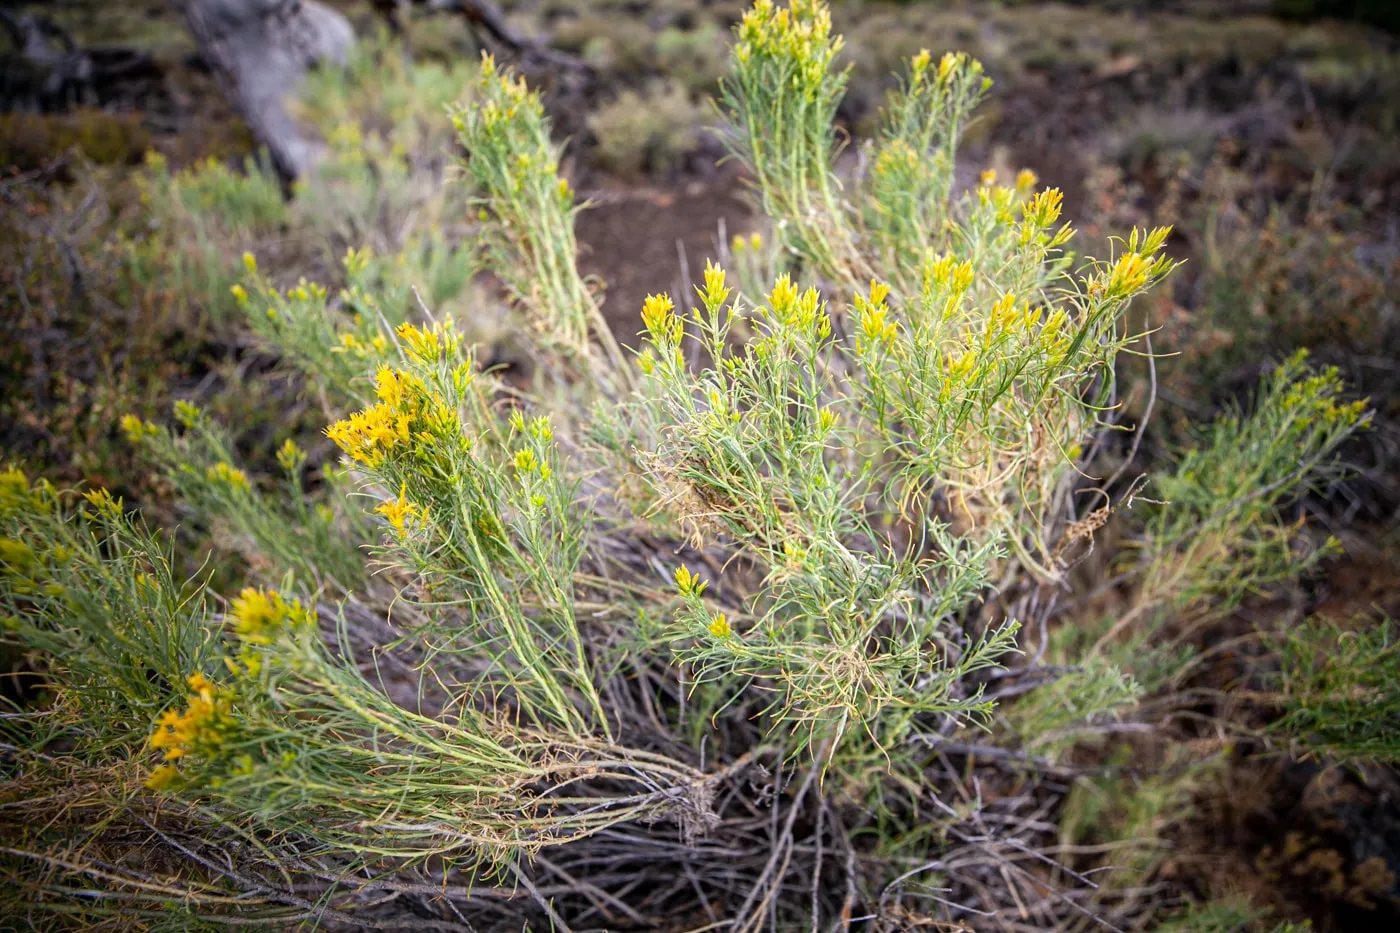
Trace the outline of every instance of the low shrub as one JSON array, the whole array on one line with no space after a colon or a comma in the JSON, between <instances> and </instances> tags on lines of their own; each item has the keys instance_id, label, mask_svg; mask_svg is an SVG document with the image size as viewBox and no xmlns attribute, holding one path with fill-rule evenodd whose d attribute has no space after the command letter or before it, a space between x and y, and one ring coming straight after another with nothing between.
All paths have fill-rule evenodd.
<instances>
[{"instance_id":1,"label":"low shrub","mask_svg":"<svg viewBox=\"0 0 1400 933\"><path fill-rule=\"evenodd\" d=\"M958 189L953 170L959 134L990 82L969 56L915 54L855 177L839 176L833 119L845 81L825 4L757 2L737 28L722 94L735 148L772 223L771 245L745 243L745 276L708 263L694 296L650 295L635 358L624 358L576 266L575 202L537 96L488 57L451 121L467 155L461 191L423 196L472 199L488 268L506 285L542 367L531 387L510 386L482 362L455 315L387 298L365 252L344 257L344 296L318 284L281 282L259 255L244 256L231 310L317 390L340 461L309 491L303 449L288 438L276 482L249 469L207 413L181 402L169 428L134 413L118 426L219 548L242 556L242 580L218 582L103 488L63 491L16 468L0 476L0 599L9 640L33 656L49 698L6 715L3 816L9 904L74 923L153 920L511 929L593 923L653 927L680 917L750 929L871 922L889 929L1013 917L1047 930L1149 924L1182 904L1149 898L1077 840L1128 832L1132 867L1151 872L1150 842L1190 784L1163 778L1135 801L1075 795L1076 756L1136 730L1136 703L1191 660L1170 639L1328 554L1284 515L1291 498L1336 476L1332 452L1368 420L1364 405L1343 401L1338 375L1293 356L1266 376L1250 409L1216 419L1161 477L1121 483L1102 455L1117 424L1116 360L1150 350L1126 321L1133 301L1172 272L1165 228L1134 232L1078 256L1056 192L1027 172ZM1120 538L1108 582L1075 574L1111 522ZM1099 620L1063 611L1114 586L1127 605ZM378 199L335 198L347 215L398 211L397 190ZM183 190L217 200L225 183L213 174ZM1082 837L1049 818L1066 807L1078 813ZM347 160L382 149L362 131Z\"/></svg>"},{"instance_id":2,"label":"low shrub","mask_svg":"<svg viewBox=\"0 0 1400 933\"><path fill-rule=\"evenodd\" d=\"M692 102L688 92L682 84L669 80L656 82L639 91L624 89L614 101L601 106L588 119L588 128L597 140L595 158L601 167L623 175L635 176L643 172L664 173L678 166L679 161L696 147L700 134L704 132L705 114L703 109Z\"/></svg>"}]
</instances>

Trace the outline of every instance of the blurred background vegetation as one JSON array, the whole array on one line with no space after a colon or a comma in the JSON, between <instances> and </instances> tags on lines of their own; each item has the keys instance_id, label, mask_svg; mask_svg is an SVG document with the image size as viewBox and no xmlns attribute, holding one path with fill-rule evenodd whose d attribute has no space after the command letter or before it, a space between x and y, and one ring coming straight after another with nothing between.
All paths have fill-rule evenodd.
<instances>
[{"instance_id":1,"label":"blurred background vegetation","mask_svg":"<svg viewBox=\"0 0 1400 933\"><path fill-rule=\"evenodd\" d=\"M1372 400L1374 426L1345 447L1351 478L1286 506L1318 538L1337 537L1344 552L1178 636L1195 658L1151 688L1152 730L1094 752L1111 766L1077 783L1060 825L1066 846L1153 839L1138 868L1192 908L1177 928L1363 930L1400 926L1400 666L1394 622L1400 601L1400 4L1379 0L1089 0L1071 2L837 2L832 11L852 77L837 120L854 139L869 133L900 63L921 49L969 51L998 83L959 155L966 184L990 167L1008 177L1024 166L1066 193L1065 211L1093 242L1136 225L1175 224L1168 251L1186 264L1135 313L1155 328L1156 366L1133 359L1122 370L1126 419L1155 419L1138 464L1148 466L1193 443L1192 426L1248 401L1261 376L1301 347L1338 370L1351 393ZM221 91L172 3L57 0L5 8L46 18L77 46L103 55L119 76L102 87L54 86L11 39L0 38L0 425L4 460L56 479L104 486L174 524L187 523L165 479L138 464L118 427L124 413L163 421L175 400L193 401L226 427L240 461L274 475L276 445L291 433L309 453L312 473L333 459L316 386L282 365L233 310L245 249L256 252L260 273L287 290L303 279L343 290L357 312L401 319L420 301L467 325L467 337L512 380L532 380L532 361L507 328L502 283L479 274L474 207L451 180L459 153L444 112L474 81L480 51L497 46L463 17L404 11L398 36L372 4L335 0L361 38L351 64L312 73L292 111L326 149L315 170L286 189ZM564 171L591 206L577 221L584 269L605 286L603 310L620 341L634 345L643 295L693 280L709 255L761 266L765 231L737 166L725 160L714 97L742 0L507 0L500 8L513 34L576 59L579 69L522 59L566 145ZM192 557L233 578L237 560L198 527L186 527ZM1079 568L1086 578L1111 576L1108 541ZM1086 619L1110 615L1113 595L1090 585ZM349 272L346 252L367 247L369 258Z\"/></svg>"}]
</instances>

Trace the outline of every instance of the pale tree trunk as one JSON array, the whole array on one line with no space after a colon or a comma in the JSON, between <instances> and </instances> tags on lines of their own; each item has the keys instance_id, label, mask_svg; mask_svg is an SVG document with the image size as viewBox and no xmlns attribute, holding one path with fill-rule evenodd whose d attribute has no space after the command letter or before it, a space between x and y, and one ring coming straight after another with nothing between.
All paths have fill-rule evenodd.
<instances>
[{"instance_id":1,"label":"pale tree trunk","mask_svg":"<svg viewBox=\"0 0 1400 933\"><path fill-rule=\"evenodd\" d=\"M320 144L306 136L287 111L286 97L296 89L309 69L323 62L345 64L356 39L348 20L338 12L314 0L180 0L184 15L201 53L248 124L259 144L266 147L278 172L288 181L304 175L315 160Z\"/></svg>"}]
</instances>

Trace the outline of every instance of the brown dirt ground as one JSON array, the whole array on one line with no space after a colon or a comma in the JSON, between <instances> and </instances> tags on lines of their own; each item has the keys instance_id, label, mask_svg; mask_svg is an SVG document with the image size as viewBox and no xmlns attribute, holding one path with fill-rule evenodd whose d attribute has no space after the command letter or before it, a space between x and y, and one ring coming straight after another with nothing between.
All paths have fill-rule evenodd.
<instances>
[{"instance_id":1,"label":"brown dirt ground","mask_svg":"<svg viewBox=\"0 0 1400 933\"><path fill-rule=\"evenodd\" d=\"M605 186L586 194L593 205L579 215L576 228L582 254L581 265L584 275L600 277L606 285L603 311L618 339L629 346L635 342L641 305L647 295L668 288L673 296L686 293L703 270L706 259L718 257L726 237L751 231L757 222L740 181L731 174L712 181L697 181L671 188Z\"/></svg>"}]
</instances>

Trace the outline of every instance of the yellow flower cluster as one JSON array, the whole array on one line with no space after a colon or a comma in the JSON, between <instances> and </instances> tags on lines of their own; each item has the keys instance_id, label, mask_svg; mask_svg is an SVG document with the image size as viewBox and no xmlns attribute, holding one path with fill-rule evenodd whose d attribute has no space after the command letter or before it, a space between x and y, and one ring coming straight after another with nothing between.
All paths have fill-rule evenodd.
<instances>
[{"instance_id":1,"label":"yellow flower cluster","mask_svg":"<svg viewBox=\"0 0 1400 933\"><path fill-rule=\"evenodd\" d=\"M132 414L126 414L121 417L119 424L128 441L134 444L139 443L147 437L156 435L160 433L159 427Z\"/></svg>"},{"instance_id":2,"label":"yellow flower cluster","mask_svg":"<svg viewBox=\"0 0 1400 933\"><path fill-rule=\"evenodd\" d=\"M30 485L24 472L16 468L10 468L0 473L0 502L7 502L17 499L27 499L30 493Z\"/></svg>"},{"instance_id":3,"label":"yellow flower cluster","mask_svg":"<svg viewBox=\"0 0 1400 933\"><path fill-rule=\"evenodd\" d=\"M318 283L308 283L305 278L300 278L297 286L288 290L284 295L288 299L303 302L312 302L316 304L323 304L327 295L326 289Z\"/></svg>"},{"instance_id":4,"label":"yellow flower cluster","mask_svg":"<svg viewBox=\"0 0 1400 933\"><path fill-rule=\"evenodd\" d=\"M427 510L408 501L406 495L406 482L401 487L397 498L387 500L376 507L375 512L385 517L385 518L401 540L406 534L406 523L411 519L427 520L428 514Z\"/></svg>"},{"instance_id":5,"label":"yellow flower cluster","mask_svg":"<svg viewBox=\"0 0 1400 933\"><path fill-rule=\"evenodd\" d=\"M888 285L871 280L868 298L857 293L854 298L862 339L872 346L880 344L888 345L892 344L897 334L897 324L887 320L889 310L887 300L890 289Z\"/></svg>"},{"instance_id":6,"label":"yellow flower cluster","mask_svg":"<svg viewBox=\"0 0 1400 933\"><path fill-rule=\"evenodd\" d=\"M681 595L687 597L699 597L707 587L708 583L692 572L685 565L681 565L675 573L674 579Z\"/></svg>"},{"instance_id":7,"label":"yellow flower cluster","mask_svg":"<svg viewBox=\"0 0 1400 933\"><path fill-rule=\"evenodd\" d=\"M36 492L31 486L24 472L16 467L0 472L0 516L6 516L36 504L38 500Z\"/></svg>"},{"instance_id":8,"label":"yellow flower cluster","mask_svg":"<svg viewBox=\"0 0 1400 933\"><path fill-rule=\"evenodd\" d=\"M755 232L746 238L740 234L735 234L731 239L731 251L735 253L741 253L747 250L757 251L762 248L763 240L761 234Z\"/></svg>"},{"instance_id":9,"label":"yellow flower cluster","mask_svg":"<svg viewBox=\"0 0 1400 933\"><path fill-rule=\"evenodd\" d=\"M669 345L668 355L672 355L678 363L683 359L680 343L684 335L685 325L683 319L674 314L674 303L667 293L646 296L641 313L643 324L652 342L658 346ZM656 358L648 347L638 358L638 366L649 376L654 370Z\"/></svg>"},{"instance_id":10,"label":"yellow flower cluster","mask_svg":"<svg viewBox=\"0 0 1400 933\"><path fill-rule=\"evenodd\" d=\"M409 441L412 415L395 411L392 406L381 403L333 424L327 430L327 436L353 460L371 467L378 467L392 449Z\"/></svg>"},{"instance_id":11,"label":"yellow flower cluster","mask_svg":"<svg viewBox=\"0 0 1400 933\"><path fill-rule=\"evenodd\" d=\"M1293 384L1283 396L1281 404L1285 410L1308 418L1315 417L1332 424L1349 424L1361 417L1369 403L1369 399L1361 399L1346 403L1338 403L1337 398L1344 388L1338 370L1334 367L1327 367ZM1295 357L1300 361L1306 357L1306 353L1301 351Z\"/></svg>"},{"instance_id":12,"label":"yellow flower cluster","mask_svg":"<svg viewBox=\"0 0 1400 933\"><path fill-rule=\"evenodd\" d=\"M333 348L333 352L349 353L359 359L377 358L384 353L388 345L386 338L382 335L377 334L367 340L363 339L355 334L347 332L340 335L339 346Z\"/></svg>"},{"instance_id":13,"label":"yellow flower cluster","mask_svg":"<svg viewBox=\"0 0 1400 933\"><path fill-rule=\"evenodd\" d=\"M1036 242L1046 248L1057 248L1074 236L1074 230L1067 224L1051 238L1045 237L1044 232L1058 220L1061 212L1063 197L1059 189L1046 189L1029 198L1022 206L1023 217L1019 232L1019 244L1024 247Z\"/></svg>"},{"instance_id":14,"label":"yellow flower cluster","mask_svg":"<svg viewBox=\"0 0 1400 933\"><path fill-rule=\"evenodd\" d=\"M1173 266L1169 259L1158 254L1171 231L1171 227L1158 227L1140 238L1138 229L1133 230L1127 241L1127 249L1114 264L1106 275L1101 273L1090 282L1089 289L1091 294L1102 294L1109 299L1120 299L1129 297L1146 287L1152 280L1168 271Z\"/></svg>"},{"instance_id":15,"label":"yellow flower cluster","mask_svg":"<svg viewBox=\"0 0 1400 933\"><path fill-rule=\"evenodd\" d=\"M328 427L326 434L351 459L370 467L379 467L390 451L409 442L414 421L419 416L426 391L421 381L411 374L384 366L376 374L376 393L380 402Z\"/></svg>"},{"instance_id":16,"label":"yellow flower cluster","mask_svg":"<svg viewBox=\"0 0 1400 933\"><path fill-rule=\"evenodd\" d=\"M195 673L188 678L189 695L186 709L180 713L169 709L157 719L149 743L153 749L163 750L166 762L176 761L191 753L199 753L222 744L228 717L227 699L223 690L212 683L202 673ZM158 770L147 783L153 786L164 786L175 774Z\"/></svg>"},{"instance_id":17,"label":"yellow flower cluster","mask_svg":"<svg viewBox=\"0 0 1400 933\"><path fill-rule=\"evenodd\" d=\"M1010 225L1015 220L1014 211L1018 196L1016 189L1002 185L996 185L996 172L992 168L982 172L982 183L976 190L979 205L993 216L999 224Z\"/></svg>"},{"instance_id":18,"label":"yellow flower cluster","mask_svg":"<svg viewBox=\"0 0 1400 933\"><path fill-rule=\"evenodd\" d=\"M1068 313L1062 308L1056 308L1045 321L1039 333L1039 343L1044 349L1052 365L1058 365L1063 359L1069 347L1073 334L1066 326L1070 321Z\"/></svg>"},{"instance_id":19,"label":"yellow flower cluster","mask_svg":"<svg viewBox=\"0 0 1400 933\"><path fill-rule=\"evenodd\" d=\"M37 564L37 559L31 547L23 541L9 538L0 538L0 566L13 573L20 574Z\"/></svg>"},{"instance_id":20,"label":"yellow flower cluster","mask_svg":"<svg viewBox=\"0 0 1400 933\"><path fill-rule=\"evenodd\" d=\"M879 179L889 185L911 185L922 163L919 154L907 141L895 137L882 145L875 159L873 173ZM887 211L884 206L880 205L881 212Z\"/></svg>"},{"instance_id":21,"label":"yellow flower cluster","mask_svg":"<svg viewBox=\"0 0 1400 933\"><path fill-rule=\"evenodd\" d=\"M276 454L276 460L283 470L289 473L295 473L307 458L307 454L297 445L293 439L287 438L279 448Z\"/></svg>"},{"instance_id":22,"label":"yellow flower cluster","mask_svg":"<svg viewBox=\"0 0 1400 933\"><path fill-rule=\"evenodd\" d=\"M174 406L174 413L177 421L186 428L193 428L200 420L202 413L198 406L183 400L177 400Z\"/></svg>"},{"instance_id":23,"label":"yellow flower cluster","mask_svg":"<svg viewBox=\"0 0 1400 933\"><path fill-rule=\"evenodd\" d=\"M379 467L394 450L406 447L416 440L424 444L451 437L464 444L469 443L461 434L457 411L439 391L430 391L418 376L404 370L381 366L375 376L377 403L329 426L325 432L352 460L373 468ZM398 332L413 355L432 360L445 348L450 354L456 352L457 338L445 329L425 331L407 325ZM452 372L452 385L460 392L472 379L470 364L464 363Z\"/></svg>"},{"instance_id":24,"label":"yellow flower cluster","mask_svg":"<svg viewBox=\"0 0 1400 933\"><path fill-rule=\"evenodd\" d=\"M726 639L730 637L732 633L732 628L725 613L719 613L714 616L709 625L708 629L713 636L720 639Z\"/></svg>"},{"instance_id":25,"label":"yellow flower cluster","mask_svg":"<svg viewBox=\"0 0 1400 933\"><path fill-rule=\"evenodd\" d=\"M959 72L965 69L973 76L981 74L983 69L982 62L972 58L966 52L947 52L941 57L937 71L937 79L939 83L946 84Z\"/></svg>"},{"instance_id":26,"label":"yellow flower cluster","mask_svg":"<svg viewBox=\"0 0 1400 933\"><path fill-rule=\"evenodd\" d=\"M678 342L680 334L676 332L680 323L673 315L674 303L667 293L646 296L641 314L643 325L654 340L661 340L668 335Z\"/></svg>"},{"instance_id":27,"label":"yellow flower cluster","mask_svg":"<svg viewBox=\"0 0 1400 933\"><path fill-rule=\"evenodd\" d=\"M940 402L947 402L950 396L953 383L966 381L976 369L979 358L976 348L969 347L955 353L946 353L943 361L945 377L940 393Z\"/></svg>"},{"instance_id":28,"label":"yellow flower cluster","mask_svg":"<svg viewBox=\"0 0 1400 933\"><path fill-rule=\"evenodd\" d=\"M721 307L727 299L731 291L726 285L726 273L722 268L707 259L704 275L705 288L702 290L697 287L697 291L707 308L713 311Z\"/></svg>"},{"instance_id":29,"label":"yellow flower cluster","mask_svg":"<svg viewBox=\"0 0 1400 933\"><path fill-rule=\"evenodd\" d=\"M83 497L95 509L97 513L112 518L119 518L122 513L122 499L118 497L114 498L106 488L98 488L84 492Z\"/></svg>"},{"instance_id":30,"label":"yellow flower cluster","mask_svg":"<svg viewBox=\"0 0 1400 933\"><path fill-rule=\"evenodd\" d=\"M543 111L538 97L530 93L523 77L500 70L491 55L484 52L477 85L485 104L477 108L459 110L451 116L454 127L459 133L466 132L469 122L479 121L480 127L488 131L499 131L502 125L516 120L523 110L526 115L537 118Z\"/></svg>"},{"instance_id":31,"label":"yellow flower cluster","mask_svg":"<svg viewBox=\"0 0 1400 933\"><path fill-rule=\"evenodd\" d=\"M399 340L408 350L411 356L423 363L436 363L445 348L450 355L455 351L458 339L452 332L450 327L419 328L410 323L403 323L396 331Z\"/></svg>"},{"instance_id":32,"label":"yellow flower cluster","mask_svg":"<svg viewBox=\"0 0 1400 933\"><path fill-rule=\"evenodd\" d=\"M929 91L937 93L945 100L986 91L992 84L991 79L983 76L983 66L981 62L962 52L950 52L943 55L935 68L929 49L922 49L910 59L910 72L908 90L910 96L920 96L929 101Z\"/></svg>"},{"instance_id":33,"label":"yellow flower cluster","mask_svg":"<svg viewBox=\"0 0 1400 933\"><path fill-rule=\"evenodd\" d=\"M1018 310L1016 296L1008 291L994 304L987 322L986 334L989 340L1003 332L1027 331L1040 321L1040 309L1032 311L1028 303L1023 303Z\"/></svg>"},{"instance_id":34,"label":"yellow flower cluster","mask_svg":"<svg viewBox=\"0 0 1400 933\"><path fill-rule=\"evenodd\" d=\"M923 288L925 293L929 295L936 289L940 290L949 288L953 291L952 299L956 300L972 286L975 276L975 271L971 261L958 262L951 252L925 264L923 271Z\"/></svg>"},{"instance_id":35,"label":"yellow flower cluster","mask_svg":"<svg viewBox=\"0 0 1400 933\"><path fill-rule=\"evenodd\" d=\"M206 469L206 477L209 481L226 486L233 490L245 492L250 490L250 484L245 472L226 463L220 462Z\"/></svg>"},{"instance_id":36,"label":"yellow flower cluster","mask_svg":"<svg viewBox=\"0 0 1400 933\"><path fill-rule=\"evenodd\" d=\"M819 294L815 288L810 288L799 294L789 274L785 273L777 279L768 297L768 303L775 317L786 326L805 332L811 331L823 337L830 333L830 321L822 310Z\"/></svg>"},{"instance_id":37,"label":"yellow flower cluster","mask_svg":"<svg viewBox=\"0 0 1400 933\"><path fill-rule=\"evenodd\" d=\"M1139 253L1127 253L1120 257L1111 270L1105 288L1110 295L1125 296L1133 293L1146 286L1151 270L1151 261Z\"/></svg>"},{"instance_id":38,"label":"yellow flower cluster","mask_svg":"<svg viewBox=\"0 0 1400 933\"><path fill-rule=\"evenodd\" d=\"M65 547L48 548L38 553L26 542L13 538L0 538L0 573L10 578L6 586L18 594L62 597L66 591L62 585L49 579L52 567L66 563L73 557L73 553Z\"/></svg>"},{"instance_id":39,"label":"yellow flower cluster","mask_svg":"<svg viewBox=\"0 0 1400 933\"><path fill-rule=\"evenodd\" d=\"M842 37L831 38L831 19L828 7L819 0L791 0L789 9L779 9L769 0L757 0L743 18L738 31L738 41L734 49L735 60L744 65L756 59L788 59L797 65L795 77L801 89L809 92L821 84L833 59L844 43Z\"/></svg>"},{"instance_id":40,"label":"yellow flower cluster","mask_svg":"<svg viewBox=\"0 0 1400 933\"><path fill-rule=\"evenodd\" d=\"M310 626L315 615L297 599L287 600L277 591L249 588L243 590L233 603L229 615L235 633L242 642L253 645L268 645L274 642L279 632L285 628Z\"/></svg>"}]
</instances>

